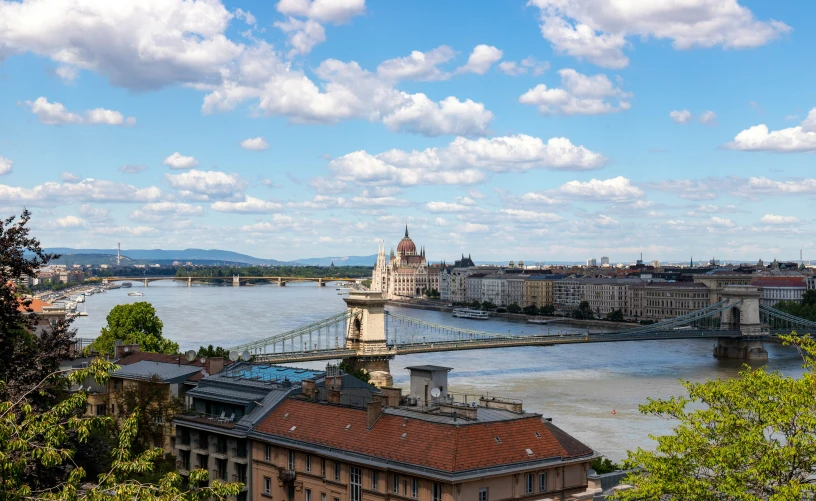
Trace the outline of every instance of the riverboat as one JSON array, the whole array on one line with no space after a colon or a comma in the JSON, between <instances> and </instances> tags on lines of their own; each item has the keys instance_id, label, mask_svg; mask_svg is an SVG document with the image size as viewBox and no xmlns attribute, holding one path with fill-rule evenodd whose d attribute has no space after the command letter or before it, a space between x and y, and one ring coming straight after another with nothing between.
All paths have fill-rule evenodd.
<instances>
[{"instance_id":1,"label":"riverboat","mask_svg":"<svg viewBox=\"0 0 816 501\"><path fill-rule=\"evenodd\" d=\"M488 312L483 311L464 308L457 308L459 309L454 309L452 313L454 317L476 319L485 320L489 318Z\"/></svg>"},{"instance_id":2,"label":"riverboat","mask_svg":"<svg viewBox=\"0 0 816 501\"><path fill-rule=\"evenodd\" d=\"M128 282L125 282L121 284L121 287L125 288L129 288L132 287L132 283Z\"/></svg>"},{"instance_id":3,"label":"riverboat","mask_svg":"<svg viewBox=\"0 0 816 501\"><path fill-rule=\"evenodd\" d=\"M144 296L144 293L137 291L130 291L132 292L128 292L128 296Z\"/></svg>"}]
</instances>

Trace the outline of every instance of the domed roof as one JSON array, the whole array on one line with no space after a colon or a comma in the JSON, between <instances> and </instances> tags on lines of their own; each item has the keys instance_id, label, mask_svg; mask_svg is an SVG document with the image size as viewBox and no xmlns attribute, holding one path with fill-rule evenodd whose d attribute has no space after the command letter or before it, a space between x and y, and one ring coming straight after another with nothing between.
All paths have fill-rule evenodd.
<instances>
[{"instance_id":1,"label":"domed roof","mask_svg":"<svg viewBox=\"0 0 816 501\"><path fill-rule=\"evenodd\" d=\"M412 255L416 254L416 247L413 241L409 238L408 233L407 224L406 226L405 235L403 239L399 243L397 247L397 253L403 255Z\"/></svg>"}]
</instances>

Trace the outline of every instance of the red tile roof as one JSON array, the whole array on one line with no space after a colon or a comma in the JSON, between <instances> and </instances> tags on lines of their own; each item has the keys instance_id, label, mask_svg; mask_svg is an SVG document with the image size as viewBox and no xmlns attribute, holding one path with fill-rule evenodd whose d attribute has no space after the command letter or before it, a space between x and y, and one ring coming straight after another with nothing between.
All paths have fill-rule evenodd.
<instances>
[{"instance_id":1,"label":"red tile roof","mask_svg":"<svg viewBox=\"0 0 816 501\"><path fill-rule=\"evenodd\" d=\"M751 285L761 287L788 287L799 288L806 287L806 283L804 277L784 276L768 276L766 277L756 277L751 280Z\"/></svg>"},{"instance_id":2,"label":"red tile roof","mask_svg":"<svg viewBox=\"0 0 816 501\"><path fill-rule=\"evenodd\" d=\"M43 301L37 298L31 298L31 301L27 309L22 300L20 300L20 304L18 306L18 311L25 312L42 313L43 309L43 306L51 306L51 304Z\"/></svg>"},{"instance_id":3,"label":"red tile roof","mask_svg":"<svg viewBox=\"0 0 816 501\"><path fill-rule=\"evenodd\" d=\"M260 432L271 434L306 443L368 455L382 459L418 465L450 472L459 472L490 467L536 461L551 458L567 458L591 455L593 451L539 416L529 415L505 421L442 423L388 414L383 414L371 429L367 429L367 410L293 399L288 399L271 412L255 429ZM527 454L526 449L530 449L534 455Z\"/></svg>"}]
</instances>

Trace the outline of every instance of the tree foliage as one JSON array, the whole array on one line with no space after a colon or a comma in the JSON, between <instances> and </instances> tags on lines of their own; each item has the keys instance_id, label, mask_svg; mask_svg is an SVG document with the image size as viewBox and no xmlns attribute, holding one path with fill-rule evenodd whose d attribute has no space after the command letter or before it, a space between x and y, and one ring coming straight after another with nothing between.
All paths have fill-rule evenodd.
<instances>
[{"instance_id":1,"label":"tree foliage","mask_svg":"<svg viewBox=\"0 0 816 501\"><path fill-rule=\"evenodd\" d=\"M107 325L102 328L100 335L90 347L100 353L113 353L115 341L120 340L125 344L139 344L141 351L171 354L176 354L179 350L178 344L162 336L163 323L156 315L154 307L149 302L138 302L131 304L121 304L114 307L106 317Z\"/></svg>"},{"instance_id":2,"label":"tree foliage","mask_svg":"<svg viewBox=\"0 0 816 501\"><path fill-rule=\"evenodd\" d=\"M143 483L133 477L151 472L164 452L159 448L149 448L135 455L132 450L138 432L139 410L125 420L112 453L113 461L110 469L102 473L95 479L88 479L86 470L74 462L77 452L69 446L71 435L75 435L80 443L85 443L94 432L110 426L111 417L81 417L87 405L87 392L76 391L45 411L37 412L28 399L52 378L63 379L78 385L91 376L102 385L117 366L98 359L90 367L74 371L65 376L58 372L53 373L15 400L0 402L0 501L46 500L77 501L82 488L84 499L91 501L156 501L160 500L203 501L207 499L223 500L240 492L242 484L227 484L214 479L208 487L198 487L209 478L206 470L190 471L190 488L184 488L181 476L174 472L165 474L158 483ZM34 486L27 480L26 472L34 468L51 469L59 468L69 471L64 481ZM96 481L89 486L82 484L89 480Z\"/></svg>"},{"instance_id":3,"label":"tree foliage","mask_svg":"<svg viewBox=\"0 0 816 501\"><path fill-rule=\"evenodd\" d=\"M593 460L591 464L591 468L598 474L602 474L609 473L616 471L622 470L622 466L619 464L612 461L608 458L603 456L599 456Z\"/></svg>"},{"instance_id":4,"label":"tree foliage","mask_svg":"<svg viewBox=\"0 0 816 501\"><path fill-rule=\"evenodd\" d=\"M220 346L213 347L212 343L206 347L202 346L201 345L196 355L197 358L207 358L220 357L225 359L229 359L229 350L224 348Z\"/></svg>"},{"instance_id":5,"label":"tree foliage","mask_svg":"<svg viewBox=\"0 0 816 501\"><path fill-rule=\"evenodd\" d=\"M576 319L594 319L594 314L588 302L589 301L581 301L576 309L572 313L572 317Z\"/></svg>"},{"instance_id":6,"label":"tree foliage","mask_svg":"<svg viewBox=\"0 0 816 501\"><path fill-rule=\"evenodd\" d=\"M507 310L510 313L519 313L523 310L522 309L518 304L514 303L508 305Z\"/></svg>"},{"instance_id":7,"label":"tree foliage","mask_svg":"<svg viewBox=\"0 0 816 501\"><path fill-rule=\"evenodd\" d=\"M610 312L606 314L606 320L620 322L624 321L624 316L622 310L618 309Z\"/></svg>"},{"instance_id":8,"label":"tree foliage","mask_svg":"<svg viewBox=\"0 0 816 501\"><path fill-rule=\"evenodd\" d=\"M816 358L816 342L808 337L799 338L794 335L783 337L784 342L796 345L803 355L805 372L801 378L793 378L761 368L753 370L746 365L737 379L707 381L703 383L683 382L689 397L673 397L667 400L651 400L640 408L642 413L677 420L678 424L670 436L650 437L657 441L656 451L639 450L629 453L626 468L638 468L624 480L635 488L617 493L616 500L694 501L698 500L797 501L816 498Z\"/></svg>"},{"instance_id":9,"label":"tree foliage","mask_svg":"<svg viewBox=\"0 0 816 501\"><path fill-rule=\"evenodd\" d=\"M816 290L806 290L803 294L801 303L790 301L780 301L773 307L775 308L795 316L807 319L807 320L816 321Z\"/></svg>"},{"instance_id":10,"label":"tree foliage","mask_svg":"<svg viewBox=\"0 0 816 501\"><path fill-rule=\"evenodd\" d=\"M123 386L114 396L118 413L128 415L134 415L138 412L135 452L140 452L151 446L162 447L166 431L170 428L173 417L184 411L184 403L180 398L171 396L169 390L169 385L161 383L157 377L153 376L149 381L123 381Z\"/></svg>"}]
</instances>

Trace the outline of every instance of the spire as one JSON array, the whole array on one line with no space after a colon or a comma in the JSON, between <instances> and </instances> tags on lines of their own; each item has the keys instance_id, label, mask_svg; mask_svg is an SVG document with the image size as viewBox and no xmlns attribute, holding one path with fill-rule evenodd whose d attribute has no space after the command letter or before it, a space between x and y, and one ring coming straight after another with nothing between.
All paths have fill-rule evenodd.
<instances>
[{"instance_id":1,"label":"spire","mask_svg":"<svg viewBox=\"0 0 816 501\"><path fill-rule=\"evenodd\" d=\"M408 236L409 238L408 227L406 223L405 231L405 235L406 239Z\"/></svg>"}]
</instances>

